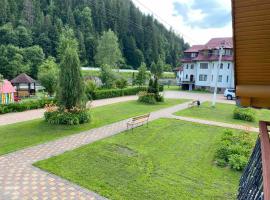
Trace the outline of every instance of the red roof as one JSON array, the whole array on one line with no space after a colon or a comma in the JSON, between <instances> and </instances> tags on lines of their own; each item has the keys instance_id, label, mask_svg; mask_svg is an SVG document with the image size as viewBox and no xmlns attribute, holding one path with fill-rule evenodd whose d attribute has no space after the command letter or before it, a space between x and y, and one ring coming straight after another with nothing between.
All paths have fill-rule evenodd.
<instances>
[{"instance_id":1,"label":"red roof","mask_svg":"<svg viewBox=\"0 0 270 200\"><path fill-rule=\"evenodd\" d=\"M212 38L205 46L209 49L219 49L222 44L223 44L224 48L230 49L233 48L233 41L232 37L225 37L221 38Z\"/></svg>"},{"instance_id":2,"label":"red roof","mask_svg":"<svg viewBox=\"0 0 270 200\"><path fill-rule=\"evenodd\" d=\"M204 46L206 45L193 45L193 46L185 51L183 52L188 53L194 53L198 52L206 47Z\"/></svg>"},{"instance_id":3,"label":"red roof","mask_svg":"<svg viewBox=\"0 0 270 200\"><path fill-rule=\"evenodd\" d=\"M14 87L12 86L11 82L7 81L9 80L5 80L1 82L0 83L0 93L15 93L16 91Z\"/></svg>"},{"instance_id":4,"label":"red roof","mask_svg":"<svg viewBox=\"0 0 270 200\"><path fill-rule=\"evenodd\" d=\"M209 57L207 56L205 56L201 54L200 54L194 59L192 60L195 61L217 61L219 60L219 56L217 55L213 55ZM222 61L232 61L234 60L233 56L222 56Z\"/></svg>"}]
</instances>

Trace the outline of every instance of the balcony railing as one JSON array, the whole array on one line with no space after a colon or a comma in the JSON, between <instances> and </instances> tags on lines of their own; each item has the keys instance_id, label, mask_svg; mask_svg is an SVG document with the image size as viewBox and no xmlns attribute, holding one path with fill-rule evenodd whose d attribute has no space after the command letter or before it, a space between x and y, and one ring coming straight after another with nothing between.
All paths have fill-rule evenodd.
<instances>
[{"instance_id":1,"label":"balcony railing","mask_svg":"<svg viewBox=\"0 0 270 200\"><path fill-rule=\"evenodd\" d=\"M248 164L245 169L240 181L238 197L238 200L270 200L270 142L269 131L268 127L270 126L270 122L260 122L260 135L256 143L255 147Z\"/></svg>"}]
</instances>

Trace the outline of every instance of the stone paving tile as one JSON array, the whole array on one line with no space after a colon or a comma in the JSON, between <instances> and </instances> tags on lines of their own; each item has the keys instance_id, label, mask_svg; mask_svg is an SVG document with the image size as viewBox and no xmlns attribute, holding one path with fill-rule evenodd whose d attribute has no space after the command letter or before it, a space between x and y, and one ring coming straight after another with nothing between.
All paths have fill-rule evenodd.
<instances>
[{"instance_id":1,"label":"stone paving tile","mask_svg":"<svg viewBox=\"0 0 270 200\"><path fill-rule=\"evenodd\" d=\"M126 124L128 120L124 120L119 122L109 125L87 131L61 139L25 149L5 155L0 157L0 200L19 200L24 199L28 200L41 199L77 199L88 199L86 200L95 199L99 200L106 199L93 192L87 190L54 175L50 174L32 166L35 162L49 158L77 148L84 145L109 137L122 132L126 130ZM167 117L171 114L179 110L187 108L188 103L182 104L151 113L150 121L163 117Z\"/></svg>"}]
</instances>

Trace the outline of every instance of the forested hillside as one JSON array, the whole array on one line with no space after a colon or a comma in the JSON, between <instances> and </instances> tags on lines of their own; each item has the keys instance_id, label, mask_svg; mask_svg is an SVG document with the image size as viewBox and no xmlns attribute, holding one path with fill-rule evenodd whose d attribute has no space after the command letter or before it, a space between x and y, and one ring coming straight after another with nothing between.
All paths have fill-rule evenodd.
<instances>
[{"instance_id":1,"label":"forested hillside","mask_svg":"<svg viewBox=\"0 0 270 200\"><path fill-rule=\"evenodd\" d=\"M43 59L49 56L57 57L57 48L60 34L64 26L70 26L74 31L79 44L79 50L81 63L85 66L97 66L94 59L97 47L97 42L103 32L111 29L118 37L120 46L124 59L120 67L125 68L131 67L137 69L140 65L144 61L149 69L152 62L157 62L160 57L165 63L170 64L172 68L178 65L179 59L183 51L189 45L184 42L183 38L179 37L172 31L167 29L160 23L151 16L146 16L129 0L0 0L0 72L7 78L11 78L20 73L28 70L31 75L36 77L37 73L37 67L42 63Z\"/></svg>"}]
</instances>

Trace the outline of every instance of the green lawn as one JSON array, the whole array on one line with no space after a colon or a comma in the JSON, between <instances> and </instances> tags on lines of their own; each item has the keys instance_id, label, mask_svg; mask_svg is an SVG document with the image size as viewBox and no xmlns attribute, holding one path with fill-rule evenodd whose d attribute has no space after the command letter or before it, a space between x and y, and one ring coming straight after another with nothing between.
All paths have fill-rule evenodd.
<instances>
[{"instance_id":1,"label":"green lawn","mask_svg":"<svg viewBox=\"0 0 270 200\"><path fill-rule=\"evenodd\" d=\"M270 111L268 110L255 110L256 114L256 121L254 122L248 122L240 120L233 119L233 111L236 105L218 103L215 108L211 107L211 103L209 102L205 102L198 108L199 107L194 107L184 110L177 112L176 115L180 116L197 118L202 119L229 123L236 124L248 125L249 126L258 127L258 124L259 120L265 120L269 121L270 119Z\"/></svg>"},{"instance_id":2,"label":"green lawn","mask_svg":"<svg viewBox=\"0 0 270 200\"><path fill-rule=\"evenodd\" d=\"M219 168L213 163L214 155L222 134L226 129L216 127L197 124L171 119L159 119L149 124L149 129L145 126L135 129L134 132L128 131L117 135L82 147L52 158L37 163L34 165L71 181L110 199L117 200L123 199L136 200L162 200L167 199L174 200L189 200L193 199L200 200L212 199L219 200L228 200L236 198L238 183L241 173L225 168Z\"/></svg>"},{"instance_id":3,"label":"green lawn","mask_svg":"<svg viewBox=\"0 0 270 200\"><path fill-rule=\"evenodd\" d=\"M170 86L164 85L164 90L167 91L181 91L181 87L179 86Z\"/></svg>"},{"instance_id":4,"label":"green lawn","mask_svg":"<svg viewBox=\"0 0 270 200\"><path fill-rule=\"evenodd\" d=\"M128 102L109 105L92 109L91 113L92 117L92 122L87 124L76 126L62 126L52 125L47 123L42 119L9 125L3 126L0 127L0 155L15 151L26 147L38 144L57 139L58 138L77 133L94 128L98 127L132 117L161 109L185 102L186 100L167 99L165 103L160 104L156 105L147 105L143 104L133 101Z\"/></svg>"}]
</instances>

